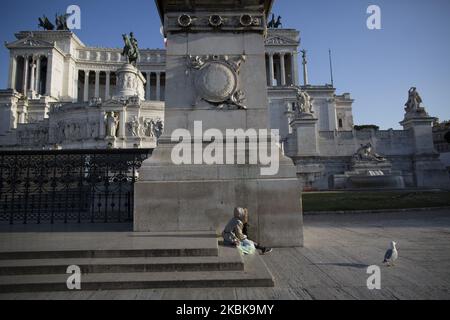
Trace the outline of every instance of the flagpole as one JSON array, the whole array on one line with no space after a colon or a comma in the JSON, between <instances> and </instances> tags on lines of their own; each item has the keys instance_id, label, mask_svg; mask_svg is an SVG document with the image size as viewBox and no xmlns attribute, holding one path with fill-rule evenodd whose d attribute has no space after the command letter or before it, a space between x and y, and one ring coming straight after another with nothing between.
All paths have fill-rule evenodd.
<instances>
[{"instance_id":1,"label":"flagpole","mask_svg":"<svg viewBox=\"0 0 450 320\"><path fill-rule=\"evenodd\" d=\"M329 50L329 57L330 69L331 81L331 85L334 87L333 69L332 58L332 53L330 48Z\"/></svg>"}]
</instances>

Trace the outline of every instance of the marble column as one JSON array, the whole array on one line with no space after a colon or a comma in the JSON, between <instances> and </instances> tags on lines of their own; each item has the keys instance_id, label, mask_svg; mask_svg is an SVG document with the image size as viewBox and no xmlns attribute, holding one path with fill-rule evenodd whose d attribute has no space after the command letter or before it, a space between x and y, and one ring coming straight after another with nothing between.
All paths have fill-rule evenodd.
<instances>
[{"instance_id":1,"label":"marble column","mask_svg":"<svg viewBox=\"0 0 450 320\"><path fill-rule=\"evenodd\" d=\"M329 122L328 127L326 131L336 131L338 128L338 123L336 109L336 100L334 99L328 99L328 112Z\"/></svg>"},{"instance_id":2,"label":"marble column","mask_svg":"<svg viewBox=\"0 0 450 320\"><path fill-rule=\"evenodd\" d=\"M298 56L297 52L293 52L291 56L292 60L291 62L292 74L292 79L293 85L297 85L299 84L298 73Z\"/></svg>"},{"instance_id":3,"label":"marble column","mask_svg":"<svg viewBox=\"0 0 450 320\"><path fill-rule=\"evenodd\" d=\"M85 70L84 87L84 93L83 100L84 102L88 102L89 100L89 96L88 98L89 92L89 75L90 71L89 70Z\"/></svg>"},{"instance_id":4,"label":"marble column","mask_svg":"<svg viewBox=\"0 0 450 320\"><path fill-rule=\"evenodd\" d=\"M40 86L41 76L40 72L41 70L41 56L37 56L36 61L36 74L35 87L35 91L38 93L36 94L41 94Z\"/></svg>"},{"instance_id":5,"label":"marble column","mask_svg":"<svg viewBox=\"0 0 450 320\"><path fill-rule=\"evenodd\" d=\"M146 90L146 100L151 100L151 72L147 72L146 75L147 75Z\"/></svg>"},{"instance_id":6,"label":"marble column","mask_svg":"<svg viewBox=\"0 0 450 320\"><path fill-rule=\"evenodd\" d=\"M95 91L94 96L95 98L99 98L100 96L100 71L95 71Z\"/></svg>"},{"instance_id":7,"label":"marble column","mask_svg":"<svg viewBox=\"0 0 450 320\"><path fill-rule=\"evenodd\" d=\"M269 53L269 86L273 87L272 86L274 85L274 57L273 53Z\"/></svg>"},{"instance_id":8,"label":"marble column","mask_svg":"<svg viewBox=\"0 0 450 320\"><path fill-rule=\"evenodd\" d=\"M23 89L23 94L26 95L28 88L28 76L29 62L29 58L28 56L24 56L24 62L23 79L23 86L22 91Z\"/></svg>"},{"instance_id":9,"label":"marble column","mask_svg":"<svg viewBox=\"0 0 450 320\"><path fill-rule=\"evenodd\" d=\"M53 66L52 68L53 62L53 58L52 54L48 54L47 69L46 89L46 94L47 96L51 96L52 92L52 80Z\"/></svg>"},{"instance_id":10,"label":"marble column","mask_svg":"<svg viewBox=\"0 0 450 320\"><path fill-rule=\"evenodd\" d=\"M21 124L25 124L26 122L26 112L24 111L23 110L20 114L20 122Z\"/></svg>"},{"instance_id":11,"label":"marble column","mask_svg":"<svg viewBox=\"0 0 450 320\"><path fill-rule=\"evenodd\" d=\"M161 73L159 72L156 73L157 78L156 83L156 100L159 101L161 100Z\"/></svg>"},{"instance_id":12,"label":"marble column","mask_svg":"<svg viewBox=\"0 0 450 320\"><path fill-rule=\"evenodd\" d=\"M16 90L16 85L17 67L17 57L13 55L11 55L10 60L10 65L9 82L9 88Z\"/></svg>"},{"instance_id":13,"label":"marble column","mask_svg":"<svg viewBox=\"0 0 450 320\"><path fill-rule=\"evenodd\" d=\"M32 60L30 70L30 81L29 90L31 91L35 91L35 79L36 65L34 59L34 57L32 57Z\"/></svg>"},{"instance_id":14,"label":"marble column","mask_svg":"<svg viewBox=\"0 0 450 320\"><path fill-rule=\"evenodd\" d=\"M286 78L285 61L285 53L280 53L280 57L281 75L281 84L282 86L286 86Z\"/></svg>"},{"instance_id":15,"label":"marble column","mask_svg":"<svg viewBox=\"0 0 450 320\"><path fill-rule=\"evenodd\" d=\"M110 95L110 71L107 71L106 74L105 92L105 100L109 100L111 98Z\"/></svg>"}]
</instances>

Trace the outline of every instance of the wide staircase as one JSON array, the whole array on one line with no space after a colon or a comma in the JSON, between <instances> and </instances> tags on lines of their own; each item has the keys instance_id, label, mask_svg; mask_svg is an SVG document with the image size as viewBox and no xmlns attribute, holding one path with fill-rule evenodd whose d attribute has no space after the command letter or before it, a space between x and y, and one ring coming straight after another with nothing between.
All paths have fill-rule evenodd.
<instances>
[{"instance_id":1,"label":"wide staircase","mask_svg":"<svg viewBox=\"0 0 450 320\"><path fill-rule=\"evenodd\" d=\"M215 232L175 233L107 233L0 233L0 293L29 292L68 291L67 281L71 274L66 273L69 266L78 266L81 271L81 290L86 291L132 289L176 288L230 287L274 287L274 279L259 255L242 256L237 249L221 246Z\"/></svg>"}]
</instances>

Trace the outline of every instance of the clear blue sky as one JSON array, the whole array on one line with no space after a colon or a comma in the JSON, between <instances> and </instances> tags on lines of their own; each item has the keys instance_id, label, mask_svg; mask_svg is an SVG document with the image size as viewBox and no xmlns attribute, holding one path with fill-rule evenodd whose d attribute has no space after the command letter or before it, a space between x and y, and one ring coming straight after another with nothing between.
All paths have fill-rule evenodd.
<instances>
[{"instance_id":1,"label":"clear blue sky","mask_svg":"<svg viewBox=\"0 0 450 320\"><path fill-rule=\"evenodd\" d=\"M333 49L335 85L340 93L350 92L355 100L354 108L355 124L377 124L384 128L398 128L403 115L403 106L406 101L408 89L412 86L418 87L429 113L443 120L450 119L450 0L317 0L313 1L299 0L277 0L274 9L274 13L282 15L284 27L300 29L302 36L302 47L308 50L310 80L311 84L322 84L330 82L328 62L328 48ZM37 17L45 14L52 18L56 12L64 12L69 4L78 4L82 11L82 30L75 31L86 45L105 47L122 47L121 34L133 30L142 47L163 48L163 41L159 31L160 23L153 0L108 1L104 0L31 0L1 2L0 38L3 42L14 40L14 33L21 30L37 30ZM366 26L367 8L371 4L379 5L382 11L382 30L369 31ZM7 48L1 47L0 52L0 88L6 88L9 61Z\"/></svg>"}]
</instances>

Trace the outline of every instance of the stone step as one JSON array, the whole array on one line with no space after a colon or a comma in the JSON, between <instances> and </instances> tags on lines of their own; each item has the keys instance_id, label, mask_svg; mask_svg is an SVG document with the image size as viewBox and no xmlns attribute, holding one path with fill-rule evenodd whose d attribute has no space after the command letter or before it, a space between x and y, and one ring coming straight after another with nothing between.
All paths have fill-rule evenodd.
<instances>
[{"instance_id":1,"label":"stone step","mask_svg":"<svg viewBox=\"0 0 450 320\"><path fill-rule=\"evenodd\" d=\"M103 273L127 273L150 272L183 272L206 271L244 271L243 259L237 250L231 250L224 248L219 248L219 256L212 256L198 257L194 256L178 257L144 257L110 258L100 258L34 259L0 260L0 276L15 275L54 274L65 274L68 266L75 265L80 267L82 274Z\"/></svg>"},{"instance_id":2,"label":"stone step","mask_svg":"<svg viewBox=\"0 0 450 320\"><path fill-rule=\"evenodd\" d=\"M98 273L86 274L81 276L81 289L85 291L108 290L137 289L170 288L241 287L274 287L274 282L273 277L267 269L262 259L257 255L243 257L245 267L245 271L218 271L212 272L208 271L190 272L150 272L128 273ZM16 275L0 276L0 293L25 292L68 291L66 283L69 275L65 274L58 274L46 275Z\"/></svg>"},{"instance_id":3,"label":"stone step","mask_svg":"<svg viewBox=\"0 0 450 320\"><path fill-rule=\"evenodd\" d=\"M101 258L165 257L198 257L219 256L216 232L199 232L191 233L187 232L167 233L143 233L121 232L99 233L84 233L0 233L0 260L41 259L69 259L82 258L86 259Z\"/></svg>"}]
</instances>

